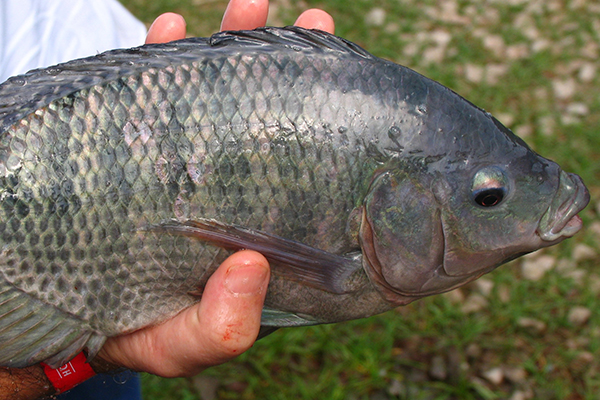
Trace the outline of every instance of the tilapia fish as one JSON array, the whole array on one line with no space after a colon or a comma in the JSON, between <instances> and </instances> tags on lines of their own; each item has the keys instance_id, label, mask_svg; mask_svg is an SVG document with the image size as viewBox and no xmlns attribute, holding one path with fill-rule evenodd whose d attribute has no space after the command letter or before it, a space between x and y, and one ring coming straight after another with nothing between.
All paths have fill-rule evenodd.
<instances>
[{"instance_id":1,"label":"tilapia fish","mask_svg":"<svg viewBox=\"0 0 600 400\"><path fill-rule=\"evenodd\" d=\"M114 51L13 77L0 86L0 366L21 367L42 361L58 366L86 347L92 357L107 338L162 322L198 301L207 279L223 259L240 247L259 250L270 260L273 270L262 319L264 327L311 325L371 316L426 296L456 288L521 255L557 243L581 229L578 213L590 201L581 179L540 156L488 114L441 85L399 65L372 56L356 45L324 32L290 28L220 33L213 36Z\"/></svg>"}]
</instances>

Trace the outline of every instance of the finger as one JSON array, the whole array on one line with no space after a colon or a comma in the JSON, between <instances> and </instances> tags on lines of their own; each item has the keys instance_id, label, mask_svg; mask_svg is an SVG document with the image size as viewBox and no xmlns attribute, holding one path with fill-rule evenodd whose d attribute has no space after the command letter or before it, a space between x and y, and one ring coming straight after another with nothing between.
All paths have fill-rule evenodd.
<instances>
[{"instance_id":1,"label":"finger","mask_svg":"<svg viewBox=\"0 0 600 400\"><path fill-rule=\"evenodd\" d=\"M309 9L304 12L299 16L294 25L297 26L309 29L317 29L333 34L335 27L333 18L326 12L322 10L318 9Z\"/></svg>"},{"instance_id":2,"label":"finger","mask_svg":"<svg viewBox=\"0 0 600 400\"><path fill-rule=\"evenodd\" d=\"M146 44L155 43L164 43L185 38L186 36L186 23L184 19L181 15L174 13L166 13L157 17L149 29L146 39Z\"/></svg>"},{"instance_id":3,"label":"finger","mask_svg":"<svg viewBox=\"0 0 600 400\"><path fill-rule=\"evenodd\" d=\"M251 30L265 25L267 20L269 1L267 0L230 0L230 1L224 14L221 26L221 30Z\"/></svg>"}]
</instances>

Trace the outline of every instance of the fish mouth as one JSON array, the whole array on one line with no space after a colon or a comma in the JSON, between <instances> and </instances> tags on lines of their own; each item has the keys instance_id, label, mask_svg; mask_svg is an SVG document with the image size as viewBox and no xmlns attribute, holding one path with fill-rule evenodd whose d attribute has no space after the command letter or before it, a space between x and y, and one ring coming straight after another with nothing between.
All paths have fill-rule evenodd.
<instances>
[{"instance_id":1,"label":"fish mouth","mask_svg":"<svg viewBox=\"0 0 600 400\"><path fill-rule=\"evenodd\" d=\"M548 242L552 242L573 236L576 233L582 228L582 220L577 214L586 207L590 199L589 193L582 180L578 175L561 171L559 178L559 182L558 189L550 205L541 219L537 231L538 236L543 240Z\"/></svg>"}]
</instances>

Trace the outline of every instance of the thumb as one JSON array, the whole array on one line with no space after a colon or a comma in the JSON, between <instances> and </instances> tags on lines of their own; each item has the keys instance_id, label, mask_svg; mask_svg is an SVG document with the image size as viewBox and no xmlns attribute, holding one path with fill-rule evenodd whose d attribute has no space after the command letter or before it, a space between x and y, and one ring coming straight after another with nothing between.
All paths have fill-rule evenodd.
<instances>
[{"instance_id":1,"label":"thumb","mask_svg":"<svg viewBox=\"0 0 600 400\"><path fill-rule=\"evenodd\" d=\"M268 262L261 254L247 249L234 254L224 261L208 281L205 287L197 314L203 335L205 349L213 349L205 354L210 354L210 358L204 361L208 364L218 364L238 355L252 346L259 332L262 308L267 290L270 274Z\"/></svg>"}]
</instances>

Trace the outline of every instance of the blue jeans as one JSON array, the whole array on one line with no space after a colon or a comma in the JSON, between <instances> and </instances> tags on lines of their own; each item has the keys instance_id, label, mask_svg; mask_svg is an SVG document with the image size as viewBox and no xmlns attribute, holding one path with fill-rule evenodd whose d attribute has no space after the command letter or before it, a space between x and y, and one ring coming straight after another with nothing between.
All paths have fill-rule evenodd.
<instances>
[{"instance_id":1,"label":"blue jeans","mask_svg":"<svg viewBox=\"0 0 600 400\"><path fill-rule=\"evenodd\" d=\"M142 400L140 380L138 374L130 371L125 371L116 375L111 375L99 374L77 386L66 393L56 396L57 400Z\"/></svg>"}]
</instances>

